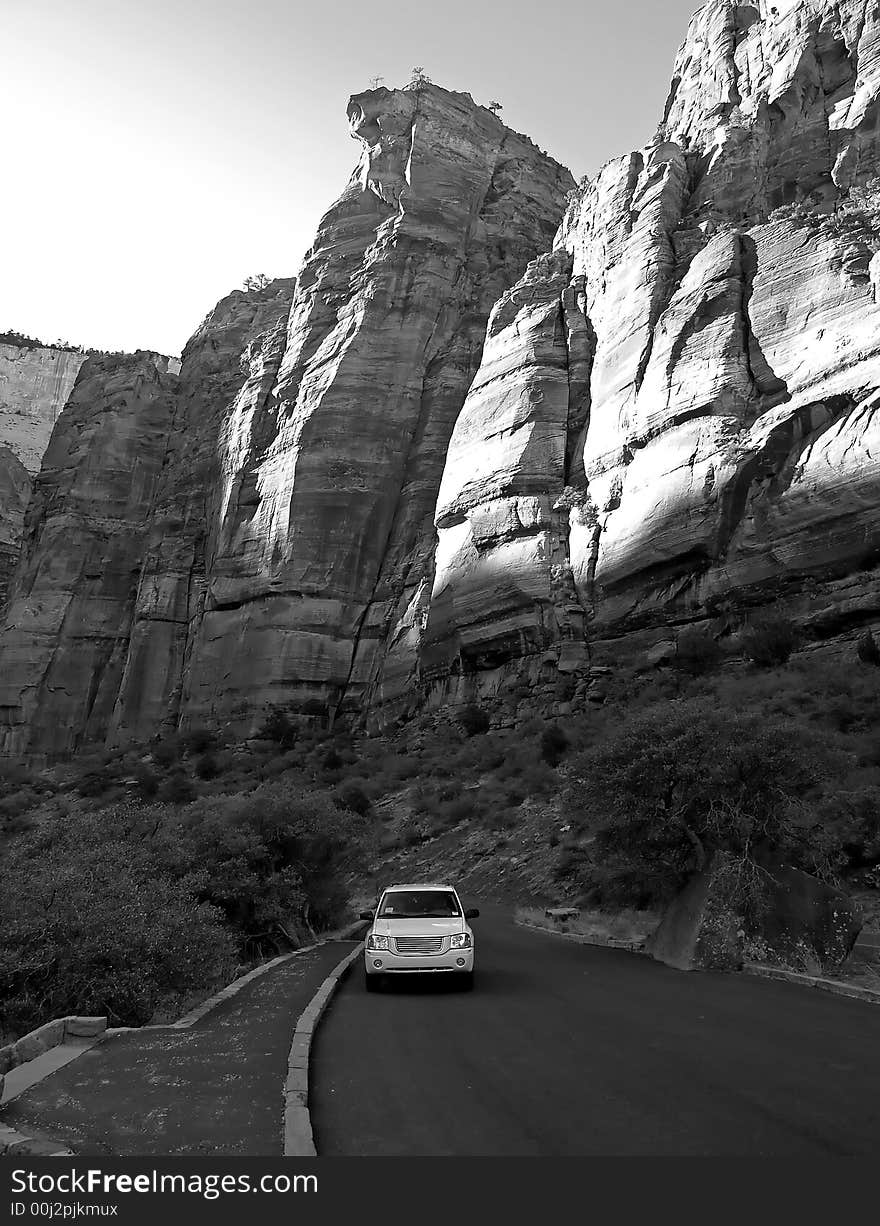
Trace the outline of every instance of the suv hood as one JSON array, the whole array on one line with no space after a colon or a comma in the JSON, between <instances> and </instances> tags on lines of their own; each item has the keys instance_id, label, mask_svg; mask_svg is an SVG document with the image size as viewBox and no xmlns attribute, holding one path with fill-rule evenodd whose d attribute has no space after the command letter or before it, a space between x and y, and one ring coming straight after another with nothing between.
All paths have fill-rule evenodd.
<instances>
[{"instance_id":1,"label":"suv hood","mask_svg":"<svg viewBox=\"0 0 880 1226\"><path fill-rule=\"evenodd\" d=\"M443 936L470 930L463 916L443 918L378 918L373 921L372 932L377 935L394 936L420 936L424 935Z\"/></svg>"}]
</instances>

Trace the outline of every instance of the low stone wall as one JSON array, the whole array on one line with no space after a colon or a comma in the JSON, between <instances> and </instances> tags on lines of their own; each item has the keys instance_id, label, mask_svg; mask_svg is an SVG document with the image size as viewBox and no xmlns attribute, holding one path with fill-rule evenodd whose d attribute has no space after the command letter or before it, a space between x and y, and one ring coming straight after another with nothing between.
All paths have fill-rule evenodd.
<instances>
[{"instance_id":1,"label":"low stone wall","mask_svg":"<svg viewBox=\"0 0 880 1226\"><path fill-rule=\"evenodd\" d=\"M66 1016L51 1021L25 1035L13 1043L0 1048L0 1096L2 1096L5 1074L17 1067L36 1058L52 1048L72 1038L93 1038L107 1029L107 1017Z\"/></svg>"}]
</instances>

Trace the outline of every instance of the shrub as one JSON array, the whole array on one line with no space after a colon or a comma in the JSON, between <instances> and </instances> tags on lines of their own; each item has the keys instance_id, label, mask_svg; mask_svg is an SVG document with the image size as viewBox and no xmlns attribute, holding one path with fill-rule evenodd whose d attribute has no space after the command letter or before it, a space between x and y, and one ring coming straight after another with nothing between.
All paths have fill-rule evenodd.
<instances>
[{"instance_id":1,"label":"shrub","mask_svg":"<svg viewBox=\"0 0 880 1226\"><path fill-rule=\"evenodd\" d=\"M475 704L468 704L459 711L458 718L460 725L468 737L484 734L489 730L490 724L489 716L482 708Z\"/></svg>"},{"instance_id":2,"label":"shrub","mask_svg":"<svg viewBox=\"0 0 880 1226\"><path fill-rule=\"evenodd\" d=\"M725 851L743 863L742 882L755 881L754 866L780 859L814 871L828 861L817 837L814 803L819 786L842 761L828 739L783 719L746 712L724 713L712 700L694 699L674 701L661 711L631 716L609 738L578 756L571 766L565 802L573 823L591 831L592 884L600 881L615 901L661 902L675 892L694 870L704 868L715 851Z\"/></svg>"},{"instance_id":3,"label":"shrub","mask_svg":"<svg viewBox=\"0 0 880 1226\"><path fill-rule=\"evenodd\" d=\"M862 662L875 666L880 665L880 649L873 634L870 630L866 630L857 640L857 653L858 657Z\"/></svg>"},{"instance_id":4,"label":"shrub","mask_svg":"<svg viewBox=\"0 0 880 1226\"><path fill-rule=\"evenodd\" d=\"M341 786L335 793L334 797L342 807L363 816L371 809L371 801L360 782L350 781Z\"/></svg>"},{"instance_id":5,"label":"shrub","mask_svg":"<svg viewBox=\"0 0 880 1226\"><path fill-rule=\"evenodd\" d=\"M139 763L134 768L132 773L135 780L137 791L141 798L149 800L155 797L159 789L160 779L154 770L146 763Z\"/></svg>"},{"instance_id":6,"label":"shrub","mask_svg":"<svg viewBox=\"0 0 880 1226\"><path fill-rule=\"evenodd\" d=\"M166 736L157 742L152 749L152 756L155 763L163 767L169 767L179 759L182 747L180 740L177 736Z\"/></svg>"},{"instance_id":7,"label":"shrub","mask_svg":"<svg viewBox=\"0 0 880 1226\"><path fill-rule=\"evenodd\" d=\"M174 882L160 871L147 841L121 838L112 821L98 820L98 816L72 823L56 820L21 837L3 859L4 887L0 901L0 923L5 937L0 952L0 994L3 1028L22 1032L52 1017L68 1014L108 1014L112 1024L139 1025L147 1022L162 1003L186 992L213 987L232 971L234 944L215 909L196 900L185 882Z\"/></svg>"},{"instance_id":8,"label":"shrub","mask_svg":"<svg viewBox=\"0 0 880 1226\"><path fill-rule=\"evenodd\" d=\"M474 814L476 806L473 794L466 793L441 803L438 807L436 815L441 826L448 827L457 825L471 818Z\"/></svg>"},{"instance_id":9,"label":"shrub","mask_svg":"<svg viewBox=\"0 0 880 1226\"><path fill-rule=\"evenodd\" d=\"M202 754L197 760L195 767L196 774L200 779L209 780L216 778L221 772L221 766L214 754L209 751Z\"/></svg>"},{"instance_id":10,"label":"shrub","mask_svg":"<svg viewBox=\"0 0 880 1226\"><path fill-rule=\"evenodd\" d=\"M556 787L557 778L551 769L542 763L535 763L524 770L521 780L521 785L527 796L546 795Z\"/></svg>"},{"instance_id":11,"label":"shrub","mask_svg":"<svg viewBox=\"0 0 880 1226\"><path fill-rule=\"evenodd\" d=\"M692 675L698 675L708 671L717 665L722 655L721 648L713 636L705 629L690 627L682 631L677 638L674 662L676 668Z\"/></svg>"},{"instance_id":12,"label":"shrub","mask_svg":"<svg viewBox=\"0 0 880 1226\"><path fill-rule=\"evenodd\" d=\"M286 751L292 749L297 739L298 731L297 725L292 721L288 713L283 708L274 708L266 716L256 734L258 738L273 742Z\"/></svg>"},{"instance_id":13,"label":"shrub","mask_svg":"<svg viewBox=\"0 0 880 1226\"><path fill-rule=\"evenodd\" d=\"M321 761L321 766L324 771L336 771L342 768L345 764L343 758L335 747L331 746L324 755Z\"/></svg>"},{"instance_id":14,"label":"shrub","mask_svg":"<svg viewBox=\"0 0 880 1226\"><path fill-rule=\"evenodd\" d=\"M564 755L569 745L568 737L562 728L557 724L549 724L541 733L540 750L542 759L552 767L556 767Z\"/></svg>"},{"instance_id":15,"label":"shrub","mask_svg":"<svg viewBox=\"0 0 880 1226\"><path fill-rule=\"evenodd\" d=\"M158 788L157 796L160 801L171 804L183 804L192 800L195 795L195 788L190 778L181 770L175 770L165 778Z\"/></svg>"},{"instance_id":16,"label":"shrub","mask_svg":"<svg viewBox=\"0 0 880 1226\"><path fill-rule=\"evenodd\" d=\"M761 668L771 668L786 663L798 646L799 638L797 629L792 621L785 616L768 614L754 620L744 627L739 636L744 657Z\"/></svg>"},{"instance_id":17,"label":"shrub","mask_svg":"<svg viewBox=\"0 0 880 1226\"><path fill-rule=\"evenodd\" d=\"M193 728L182 737L184 745L188 752L196 754L203 754L217 747L217 738L214 732L205 728Z\"/></svg>"}]
</instances>

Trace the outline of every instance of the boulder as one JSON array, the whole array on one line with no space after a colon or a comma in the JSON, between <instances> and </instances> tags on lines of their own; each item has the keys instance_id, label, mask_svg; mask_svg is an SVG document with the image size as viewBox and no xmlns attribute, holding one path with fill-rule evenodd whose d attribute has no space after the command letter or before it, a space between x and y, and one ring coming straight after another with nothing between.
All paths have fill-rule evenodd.
<instances>
[{"instance_id":1,"label":"boulder","mask_svg":"<svg viewBox=\"0 0 880 1226\"><path fill-rule=\"evenodd\" d=\"M740 918L729 906L721 879L730 859L720 854L715 856L707 868L694 876L668 907L658 927L646 942L645 952L655 959L679 970L712 970L731 971L740 969L743 961L743 935Z\"/></svg>"},{"instance_id":2,"label":"boulder","mask_svg":"<svg viewBox=\"0 0 880 1226\"><path fill-rule=\"evenodd\" d=\"M754 918L747 922L747 949L751 958L799 971L814 973L838 970L851 954L862 927L863 919L854 901L842 891L802 871L789 867L783 867L774 871L765 904Z\"/></svg>"}]
</instances>

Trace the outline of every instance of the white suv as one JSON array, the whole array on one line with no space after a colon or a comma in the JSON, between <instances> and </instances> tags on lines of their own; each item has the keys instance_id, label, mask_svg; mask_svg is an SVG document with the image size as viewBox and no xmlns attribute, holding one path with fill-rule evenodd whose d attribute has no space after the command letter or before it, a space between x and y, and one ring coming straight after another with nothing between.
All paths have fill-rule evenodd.
<instances>
[{"instance_id":1,"label":"white suv","mask_svg":"<svg viewBox=\"0 0 880 1226\"><path fill-rule=\"evenodd\" d=\"M474 935L466 920L479 916L478 909L464 910L454 886L439 884L395 884L384 889L375 911L363 911L360 918L372 921L365 943L365 983L368 991L375 991L392 976L430 973L456 976L464 989L472 989L474 973Z\"/></svg>"}]
</instances>

